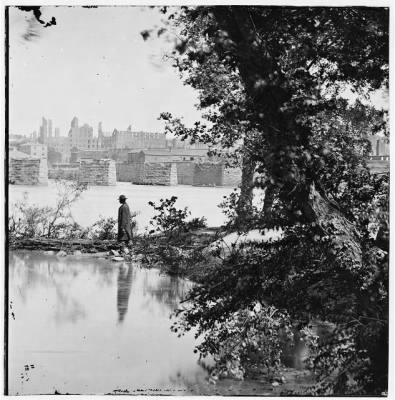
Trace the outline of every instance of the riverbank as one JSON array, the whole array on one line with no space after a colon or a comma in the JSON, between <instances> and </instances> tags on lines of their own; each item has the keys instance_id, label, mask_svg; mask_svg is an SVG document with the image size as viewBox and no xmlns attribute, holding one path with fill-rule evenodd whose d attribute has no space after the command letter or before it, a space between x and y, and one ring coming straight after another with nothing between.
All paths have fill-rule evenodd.
<instances>
[{"instance_id":1,"label":"riverbank","mask_svg":"<svg viewBox=\"0 0 395 400\"><path fill-rule=\"evenodd\" d=\"M107 258L113 261L138 261L149 267L157 267L163 270L165 266L161 262L168 252L178 253L179 258L169 254L169 259L175 257L174 261L181 263L181 258L185 259L185 255L194 253L196 255L223 235L218 227L200 229L180 234L170 240L167 235L136 235L129 247L127 255L123 250L120 243L114 240L63 239L32 238L16 239L10 240L9 245L9 250L32 250L39 251L60 256L89 254ZM195 281L200 281L205 272L200 270L206 267L202 265L197 269L195 264L194 268L187 268L182 273L181 269L165 270L169 274L183 277Z\"/></svg>"},{"instance_id":2,"label":"riverbank","mask_svg":"<svg viewBox=\"0 0 395 400\"><path fill-rule=\"evenodd\" d=\"M185 278L190 281L204 284L209 269L213 268L215 258L207 258L207 252L203 258L204 251L226 234L215 228L205 228L175 236L171 241L166 235L147 236L137 235L134 239L130 254L122 254L120 244L115 241L103 240L71 240L33 239L17 240L10 243L10 249L14 250L18 249L33 250L46 254L72 260L82 256L98 258L105 263L107 259L115 268L125 262L132 265L137 263L145 267L158 269L167 275ZM286 366L280 368L275 375L268 375L263 371L255 370L244 382L228 378L212 381L205 384L197 384L189 389L191 394L220 395L281 395L303 393L305 389L312 381L310 373L299 365L302 365L301 355L296 356L292 353L298 349L291 350L291 357L287 356L288 360ZM298 367L294 368L296 358Z\"/></svg>"},{"instance_id":3,"label":"riverbank","mask_svg":"<svg viewBox=\"0 0 395 400\"><path fill-rule=\"evenodd\" d=\"M218 395L281 395L302 391L310 381L306 371L285 367L280 369L280 375L276 377L258 371L242 380L227 378L213 381L207 371L198 360L192 349L197 343L192 332L180 338L171 332L169 315L186 296L191 283L162 273L156 268L142 268L139 262L114 262L104 257L106 252L58 255L51 251L24 250L10 252L10 339L11 375L14 376L13 394L49 393L48 388L54 387L58 393L83 393L86 385L92 394L104 393ZM69 382L69 372L81 363L86 366L83 380ZM106 372L111 365L111 384L114 392L106 391L97 376ZM23 377L18 378L25 365L34 366L23 372ZM160 382L168 376L173 378L164 385ZM135 371L136 377L130 377L129 370ZM292 354L292 358L298 358L299 354ZM149 388L162 391L151 392ZM147 375L138 373L142 369ZM146 351L147 346L155 349ZM102 371L101 365L108 366ZM45 373L47 378L39 378ZM24 300L28 294L29 302Z\"/></svg>"}]
</instances>

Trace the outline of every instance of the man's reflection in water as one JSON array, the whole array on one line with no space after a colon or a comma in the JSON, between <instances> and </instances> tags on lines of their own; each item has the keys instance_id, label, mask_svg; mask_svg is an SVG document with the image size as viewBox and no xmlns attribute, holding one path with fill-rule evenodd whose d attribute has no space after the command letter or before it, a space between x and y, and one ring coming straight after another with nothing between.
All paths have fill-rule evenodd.
<instances>
[{"instance_id":1,"label":"man's reflection in water","mask_svg":"<svg viewBox=\"0 0 395 400\"><path fill-rule=\"evenodd\" d=\"M118 319L118 323L122 323L124 319L128 309L128 303L130 295L132 275L133 268L125 263L119 267L119 271L117 283L117 301Z\"/></svg>"}]
</instances>

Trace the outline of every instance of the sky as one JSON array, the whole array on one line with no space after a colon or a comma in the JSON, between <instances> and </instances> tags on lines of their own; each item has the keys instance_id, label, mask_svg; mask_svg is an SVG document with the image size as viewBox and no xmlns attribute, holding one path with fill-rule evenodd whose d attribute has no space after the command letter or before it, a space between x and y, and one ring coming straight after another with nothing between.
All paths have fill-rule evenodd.
<instances>
[{"instance_id":1,"label":"sky","mask_svg":"<svg viewBox=\"0 0 395 400\"><path fill-rule=\"evenodd\" d=\"M55 6L42 7L42 20L49 21L53 15L56 19L56 25L45 28L40 27L40 36L31 41L24 40L22 36L26 31L31 14L12 7L10 11L9 36L9 117L10 133L27 135L39 129L42 117L53 120L53 127L59 127L61 136L67 136L73 116L77 116L80 124L87 123L93 127L95 136L101 120L104 132L111 132L115 129L126 130L130 124L133 130L164 132L164 123L157 120L160 113L166 111L183 118L188 125L200 119L200 114L193 105L198 103L197 94L191 87L185 86L170 62L162 60L164 52L171 49L172 43L162 38L152 37L147 41L142 40L141 31L161 24L161 16L158 10L145 7L126 6L90 8Z\"/></svg>"},{"instance_id":2,"label":"sky","mask_svg":"<svg viewBox=\"0 0 395 400\"><path fill-rule=\"evenodd\" d=\"M9 40L9 118L10 134L28 135L34 131L38 132L42 117L53 120L53 127L59 127L62 136L67 136L73 116L78 116L80 125L87 123L93 127L95 136L101 120L104 132L111 132L115 129L126 130L129 125L135 130L164 132L164 123L158 120L159 113L166 111L184 119L187 126L202 118L194 105L198 103L197 94L190 86L185 86L170 62L163 59L163 55L173 49L174 43L154 35L147 41L142 40L141 31L162 25L160 11L148 7L118 6L87 8L76 6L47 6L41 8L43 20L49 21L52 17L56 17L56 25L45 28L40 26L40 36L31 41L24 40L22 36L26 31L31 14L14 7L10 7ZM373 96L372 102L378 107L388 107L388 97L380 92ZM348 91L345 97L352 99L356 96Z\"/></svg>"}]
</instances>

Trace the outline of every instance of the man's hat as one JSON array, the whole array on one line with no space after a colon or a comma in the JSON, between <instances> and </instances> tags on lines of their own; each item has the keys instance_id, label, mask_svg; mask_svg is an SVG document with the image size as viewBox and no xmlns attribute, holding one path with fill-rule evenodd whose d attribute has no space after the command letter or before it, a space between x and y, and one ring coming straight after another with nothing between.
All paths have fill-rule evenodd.
<instances>
[{"instance_id":1,"label":"man's hat","mask_svg":"<svg viewBox=\"0 0 395 400\"><path fill-rule=\"evenodd\" d=\"M123 195L120 195L118 199L119 200L125 200L128 198Z\"/></svg>"}]
</instances>

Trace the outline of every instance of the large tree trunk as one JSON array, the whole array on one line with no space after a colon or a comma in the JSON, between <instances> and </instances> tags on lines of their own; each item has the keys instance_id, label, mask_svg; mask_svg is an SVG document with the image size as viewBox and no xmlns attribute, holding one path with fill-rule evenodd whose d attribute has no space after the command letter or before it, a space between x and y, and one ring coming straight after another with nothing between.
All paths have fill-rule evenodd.
<instances>
[{"instance_id":1,"label":"large tree trunk","mask_svg":"<svg viewBox=\"0 0 395 400\"><path fill-rule=\"evenodd\" d=\"M235 224L239 229L243 229L247 228L250 224L252 213L253 190L254 186L254 175L256 164L248 154L244 154L242 161L242 171L240 192L240 196L237 205L236 209L237 215L236 219Z\"/></svg>"},{"instance_id":2,"label":"large tree trunk","mask_svg":"<svg viewBox=\"0 0 395 400\"><path fill-rule=\"evenodd\" d=\"M353 224L346 219L339 209L328 200L324 193L318 191L314 182L316 178L313 171L307 169L302 171L299 164L294 161L296 156L293 150L308 146L312 132L307 128L297 123L297 115L283 107L285 103L292 102L293 93L289 86L288 78L283 74L281 66L277 65L275 58L270 54L270 50L259 37L247 7L230 7L216 7L212 9L220 29L226 31L234 44L238 69L250 102L251 114L256 114L254 122L261 125L260 130L268 146L267 150L268 158L264 163L268 173L274 184L279 183L282 187L280 192L285 192L294 213L301 212L301 218L315 223L323 231L331 234L333 245L342 258L342 262L352 261L358 265L362 262L361 250L357 233ZM219 44L219 52L224 51Z\"/></svg>"},{"instance_id":3,"label":"large tree trunk","mask_svg":"<svg viewBox=\"0 0 395 400\"><path fill-rule=\"evenodd\" d=\"M331 242L332 248L336 249L338 258L341 258L341 262L345 265L351 266L353 263L353 269L358 270L362 265L362 251L357 231L355 227L342 213L339 209L322 194L317 190L316 186L313 182L309 188L309 192L307 197L307 201L302 201L300 205L304 216L311 222L313 222L325 233L331 237Z\"/></svg>"},{"instance_id":4,"label":"large tree trunk","mask_svg":"<svg viewBox=\"0 0 395 400\"><path fill-rule=\"evenodd\" d=\"M270 227L272 223L273 219L273 215L272 211L273 205L276 195L278 192L278 190L276 186L269 182L266 185L265 191L264 202L262 211L265 223L268 227Z\"/></svg>"}]
</instances>

